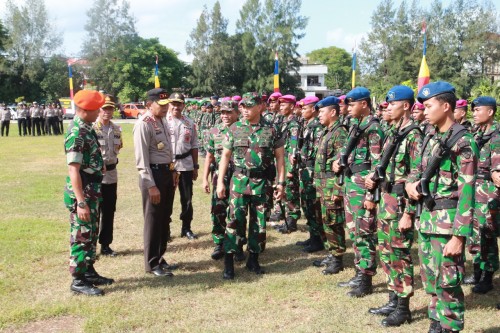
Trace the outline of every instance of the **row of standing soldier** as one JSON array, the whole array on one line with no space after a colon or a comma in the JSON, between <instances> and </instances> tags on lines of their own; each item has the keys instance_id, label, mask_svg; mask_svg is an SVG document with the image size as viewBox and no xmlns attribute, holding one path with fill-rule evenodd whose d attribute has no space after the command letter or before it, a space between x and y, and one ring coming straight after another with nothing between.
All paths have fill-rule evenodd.
<instances>
[{"instance_id":1,"label":"row of standing soldier","mask_svg":"<svg viewBox=\"0 0 500 333\"><path fill-rule=\"evenodd\" d=\"M422 88L415 103L413 90L404 86L393 87L386 96L388 116L384 125L373 115L370 94L366 88L358 87L340 98L328 97L321 101L314 97L308 97L301 101L302 121L294 115L295 96L273 93L267 101L268 109L257 123L275 130L284 148L284 177L278 172L277 183L278 197L268 185L266 204L243 200L250 193L253 178L262 178L262 171L274 176L272 162L263 170L251 158L252 138L244 133L248 123L242 120L236 124L225 120L220 128L210 131L207 148L211 162L216 153L225 157L225 168L214 169L216 174L227 176L215 179L212 206L213 235L216 247L212 256L215 260L225 256L224 278L234 278L233 256L248 241L242 220L246 215L245 205L268 218L274 197L279 209L285 212L284 224L276 224L276 229L284 233L296 231L301 205L309 227L310 239L299 243L307 253L325 249L330 253L323 259L312 263L319 267L326 266L322 274L335 274L344 269L343 256L346 250L344 227L354 246L356 275L338 286L351 288L349 296L362 297L372 292L372 276L376 274L376 250L378 246L381 265L386 275L389 292L389 302L381 307L368 309L370 313L388 317L381 322L385 326L398 326L411 320L409 301L414 292L413 263L410 253L415 230L418 234L421 274L425 290L432 296L429 308L430 332L463 330L464 299L461 283L464 272L464 249L466 241L473 256L474 275L464 281L476 284L474 292L485 293L492 289L492 275L498 268L498 249L496 239L499 178L497 172L498 126L493 120L497 102L489 97L478 97L472 104L476 126L475 139L457 120L455 108L463 108L464 103L456 100L454 88L446 82L435 82ZM265 248L265 224L250 214L250 238L256 243L248 249L254 257ZM265 104L260 96L245 94L240 104L245 110L260 105L263 112ZM251 271L263 272L257 261L248 260L247 266ZM207 166L204 175L204 188L209 193L208 178L211 169ZM234 174L234 158L235 154L241 154ZM219 201L230 197L232 202L217 206ZM229 211L229 220L226 227L225 218ZM236 103L231 102L236 116ZM257 143L257 151L263 148Z\"/></svg>"}]
</instances>

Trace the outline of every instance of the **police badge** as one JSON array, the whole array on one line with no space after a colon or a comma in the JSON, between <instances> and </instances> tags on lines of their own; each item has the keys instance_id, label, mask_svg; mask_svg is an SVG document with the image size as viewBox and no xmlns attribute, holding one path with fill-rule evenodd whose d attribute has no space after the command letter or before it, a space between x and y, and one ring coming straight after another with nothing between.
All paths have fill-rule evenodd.
<instances>
[{"instance_id":1,"label":"police badge","mask_svg":"<svg viewBox=\"0 0 500 333\"><path fill-rule=\"evenodd\" d=\"M165 148L165 144L163 142L159 142L157 145L158 150L163 150Z\"/></svg>"}]
</instances>

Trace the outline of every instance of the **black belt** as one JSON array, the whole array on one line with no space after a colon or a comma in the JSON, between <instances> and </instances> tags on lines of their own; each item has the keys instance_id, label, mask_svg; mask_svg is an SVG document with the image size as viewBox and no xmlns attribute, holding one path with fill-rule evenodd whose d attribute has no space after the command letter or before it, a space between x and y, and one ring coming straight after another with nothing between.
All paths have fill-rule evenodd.
<instances>
[{"instance_id":1,"label":"black belt","mask_svg":"<svg viewBox=\"0 0 500 333\"><path fill-rule=\"evenodd\" d=\"M166 164L150 164L150 168L153 170L162 170L171 171L173 166L173 164L172 163L168 163Z\"/></svg>"},{"instance_id":2,"label":"black belt","mask_svg":"<svg viewBox=\"0 0 500 333\"><path fill-rule=\"evenodd\" d=\"M94 183L101 183L103 179L103 176L101 175L95 174L91 174L87 173L82 170L79 171L79 172L84 188L87 184Z\"/></svg>"},{"instance_id":3,"label":"black belt","mask_svg":"<svg viewBox=\"0 0 500 333\"><path fill-rule=\"evenodd\" d=\"M107 171L111 171L116 169L116 165L118 164L114 163L116 164L108 164L106 165L106 169Z\"/></svg>"},{"instance_id":4,"label":"black belt","mask_svg":"<svg viewBox=\"0 0 500 333\"><path fill-rule=\"evenodd\" d=\"M192 154L192 150L191 148L188 152L181 154L176 154L175 157L176 160L180 160L185 158L191 155Z\"/></svg>"},{"instance_id":5,"label":"black belt","mask_svg":"<svg viewBox=\"0 0 500 333\"><path fill-rule=\"evenodd\" d=\"M428 210L432 211L447 209L450 209L457 208L458 199L453 199L444 198L440 199L436 199L434 200L435 204L432 208Z\"/></svg>"},{"instance_id":6,"label":"black belt","mask_svg":"<svg viewBox=\"0 0 500 333\"><path fill-rule=\"evenodd\" d=\"M354 174L359 173L363 171L368 170L371 168L371 164L369 163L361 163L363 164L354 165L349 167L351 175L352 174Z\"/></svg>"},{"instance_id":7,"label":"black belt","mask_svg":"<svg viewBox=\"0 0 500 333\"><path fill-rule=\"evenodd\" d=\"M491 181L491 172L483 170L479 170L477 174L477 179L488 180L486 181Z\"/></svg>"},{"instance_id":8,"label":"black belt","mask_svg":"<svg viewBox=\"0 0 500 333\"><path fill-rule=\"evenodd\" d=\"M381 188L382 188L384 192L390 193L394 193L398 196L404 196L405 194L405 184L403 183L392 184L388 182L384 182L381 184Z\"/></svg>"},{"instance_id":9,"label":"black belt","mask_svg":"<svg viewBox=\"0 0 500 333\"><path fill-rule=\"evenodd\" d=\"M265 171L263 170L250 170L235 166L234 169L234 174L241 174L247 176L251 178L267 178L267 175Z\"/></svg>"}]
</instances>

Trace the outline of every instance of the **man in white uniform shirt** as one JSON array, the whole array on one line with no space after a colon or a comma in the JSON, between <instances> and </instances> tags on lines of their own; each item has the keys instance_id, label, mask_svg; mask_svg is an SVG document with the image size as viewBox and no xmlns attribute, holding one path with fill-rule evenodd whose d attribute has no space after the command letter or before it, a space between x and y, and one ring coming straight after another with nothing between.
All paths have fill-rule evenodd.
<instances>
[{"instance_id":1,"label":"man in white uniform shirt","mask_svg":"<svg viewBox=\"0 0 500 333\"><path fill-rule=\"evenodd\" d=\"M185 106L183 94L178 93L174 93L170 95L169 110L167 116L167 121L170 132L175 169L178 176L178 186L181 198L181 204L182 208L180 218L182 222L181 237L186 237L190 240L198 238L191 229L191 224L193 217L192 194L193 196L193 181L197 180L199 167L198 162L198 141L196 129L194 122L188 117L183 115L182 112Z\"/></svg>"}]
</instances>

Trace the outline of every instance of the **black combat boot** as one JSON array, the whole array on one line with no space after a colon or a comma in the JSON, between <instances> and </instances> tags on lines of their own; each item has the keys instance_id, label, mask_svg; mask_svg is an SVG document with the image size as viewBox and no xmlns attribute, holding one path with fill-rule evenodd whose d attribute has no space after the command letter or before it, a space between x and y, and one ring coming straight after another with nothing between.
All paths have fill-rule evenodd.
<instances>
[{"instance_id":1,"label":"black combat boot","mask_svg":"<svg viewBox=\"0 0 500 333\"><path fill-rule=\"evenodd\" d=\"M348 296L353 297L363 297L365 296L373 293L372 282L372 277L371 275L361 274L360 279L358 286L353 288L352 290L347 293Z\"/></svg>"},{"instance_id":2,"label":"black combat boot","mask_svg":"<svg viewBox=\"0 0 500 333\"><path fill-rule=\"evenodd\" d=\"M428 333L442 333L442 328L439 321L435 320L436 319L431 319L431 322L429 328Z\"/></svg>"},{"instance_id":3,"label":"black combat boot","mask_svg":"<svg viewBox=\"0 0 500 333\"><path fill-rule=\"evenodd\" d=\"M104 295L104 292L100 289L94 286L91 282L87 281L83 275L76 275L73 277L73 281L70 287L70 290L78 294L82 294L90 296L99 296Z\"/></svg>"},{"instance_id":4,"label":"black combat boot","mask_svg":"<svg viewBox=\"0 0 500 333\"><path fill-rule=\"evenodd\" d=\"M261 267L258 261L259 254L257 253L252 253L252 251L249 255L246 265L246 268L250 271L255 273L256 274L264 274L264 270Z\"/></svg>"},{"instance_id":5,"label":"black combat boot","mask_svg":"<svg viewBox=\"0 0 500 333\"><path fill-rule=\"evenodd\" d=\"M386 316L390 315L393 311L395 311L398 304L398 297L395 293L394 291L389 291L389 299L388 303L377 308L370 308L368 312L372 314Z\"/></svg>"},{"instance_id":6,"label":"black combat boot","mask_svg":"<svg viewBox=\"0 0 500 333\"><path fill-rule=\"evenodd\" d=\"M217 260L221 259L224 255L224 251L223 246L222 244L217 244L214 249L214 250L211 255L211 257L213 260Z\"/></svg>"},{"instance_id":7,"label":"black combat boot","mask_svg":"<svg viewBox=\"0 0 500 333\"><path fill-rule=\"evenodd\" d=\"M358 286L359 285L362 274L357 268L356 271L356 272L354 277L347 281L338 283L337 286L341 287L345 287L354 288Z\"/></svg>"},{"instance_id":8,"label":"black combat boot","mask_svg":"<svg viewBox=\"0 0 500 333\"><path fill-rule=\"evenodd\" d=\"M488 271L484 271L482 277L478 283L471 290L475 293L481 294L485 294L491 290L493 289L492 279L493 277L494 272Z\"/></svg>"},{"instance_id":9,"label":"black combat boot","mask_svg":"<svg viewBox=\"0 0 500 333\"><path fill-rule=\"evenodd\" d=\"M234 259L236 262L240 262L245 260L246 258L246 256L243 250L243 244L239 246L234 257Z\"/></svg>"},{"instance_id":10,"label":"black combat boot","mask_svg":"<svg viewBox=\"0 0 500 333\"><path fill-rule=\"evenodd\" d=\"M235 275L234 268L234 262L233 258L234 254L232 253L225 253L224 258L224 266L223 279L230 280L234 279Z\"/></svg>"},{"instance_id":11,"label":"black combat boot","mask_svg":"<svg viewBox=\"0 0 500 333\"><path fill-rule=\"evenodd\" d=\"M344 269L343 264L343 257L341 256L333 256L332 254L332 261L328 263L326 269L322 270L322 274L327 275L333 274L337 274Z\"/></svg>"},{"instance_id":12,"label":"black combat boot","mask_svg":"<svg viewBox=\"0 0 500 333\"><path fill-rule=\"evenodd\" d=\"M269 220L269 221L274 222L278 222L283 219L283 214L281 212L275 211L270 215Z\"/></svg>"},{"instance_id":13,"label":"black combat boot","mask_svg":"<svg viewBox=\"0 0 500 333\"><path fill-rule=\"evenodd\" d=\"M286 219L286 223L285 223L278 229L277 230L282 233L285 234L286 234L297 231L297 220L291 217L287 217Z\"/></svg>"},{"instance_id":14,"label":"black combat boot","mask_svg":"<svg viewBox=\"0 0 500 333\"><path fill-rule=\"evenodd\" d=\"M477 284L481 280L482 272L483 272L480 267L480 264L474 264L473 266L473 270L474 270L473 274L469 275L463 279L463 284L469 285L473 285Z\"/></svg>"},{"instance_id":15,"label":"black combat boot","mask_svg":"<svg viewBox=\"0 0 500 333\"><path fill-rule=\"evenodd\" d=\"M114 279L104 277L99 275L96 271L93 265L89 265L87 272L84 273L84 276L87 281L96 286L103 285L111 285L114 281Z\"/></svg>"},{"instance_id":16,"label":"black combat boot","mask_svg":"<svg viewBox=\"0 0 500 333\"><path fill-rule=\"evenodd\" d=\"M313 261L313 266L318 267L328 266L329 264L333 262L333 256L332 254L328 254L325 258L316 260Z\"/></svg>"},{"instance_id":17,"label":"black combat boot","mask_svg":"<svg viewBox=\"0 0 500 333\"><path fill-rule=\"evenodd\" d=\"M320 236L319 235L316 235L312 236L310 245L304 247L303 252L312 253L324 250L324 245Z\"/></svg>"},{"instance_id":18,"label":"black combat boot","mask_svg":"<svg viewBox=\"0 0 500 333\"><path fill-rule=\"evenodd\" d=\"M311 237L307 239L303 241L297 241L296 244L298 246L305 246L303 247L310 245L311 241L311 238L313 236L309 236Z\"/></svg>"},{"instance_id":19,"label":"black combat boot","mask_svg":"<svg viewBox=\"0 0 500 333\"><path fill-rule=\"evenodd\" d=\"M409 303L410 297L397 297L397 306L396 310L391 313L388 317L382 320L381 324L386 327L398 327L405 323L411 323L412 319L411 312L409 308Z\"/></svg>"}]
</instances>

